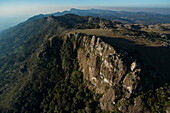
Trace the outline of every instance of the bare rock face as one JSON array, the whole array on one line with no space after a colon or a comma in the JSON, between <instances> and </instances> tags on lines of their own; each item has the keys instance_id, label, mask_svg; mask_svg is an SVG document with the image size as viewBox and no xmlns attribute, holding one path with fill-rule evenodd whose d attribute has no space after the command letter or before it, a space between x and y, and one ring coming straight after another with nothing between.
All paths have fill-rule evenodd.
<instances>
[{"instance_id":1,"label":"bare rock face","mask_svg":"<svg viewBox=\"0 0 170 113\"><path fill-rule=\"evenodd\" d=\"M133 72L129 72L125 77L123 81L123 86L126 90L126 98L130 98L131 94L136 92L136 90L139 85L140 77L138 75L141 71L141 69L137 69L134 71L133 69Z\"/></svg>"},{"instance_id":2,"label":"bare rock face","mask_svg":"<svg viewBox=\"0 0 170 113\"><path fill-rule=\"evenodd\" d=\"M123 81L123 87L127 90L126 95L127 98L129 98L133 92L137 87L138 83L136 82L135 77L134 79L131 75L127 75Z\"/></svg>"},{"instance_id":3,"label":"bare rock face","mask_svg":"<svg viewBox=\"0 0 170 113\"><path fill-rule=\"evenodd\" d=\"M47 22L51 22L55 20L55 17L52 15L51 15L47 18Z\"/></svg>"},{"instance_id":4,"label":"bare rock face","mask_svg":"<svg viewBox=\"0 0 170 113\"><path fill-rule=\"evenodd\" d=\"M99 26L101 27L99 28L106 29L113 26L110 25L112 24L111 23L110 21L109 21L100 20Z\"/></svg>"},{"instance_id":5,"label":"bare rock face","mask_svg":"<svg viewBox=\"0 0 170 113\"><path fill-rule=\"evenodd\" d=\"M41 62L41 65L46 63L43 63L47 61L49 56L48 55L47 51L50 46L50 42L49 40L48 44L42 44L40 47L39 51L37 53L37 58L35 59L37 59L35 63L39 65ZM52 47L52 46L51 45L51 47Z\"/></svg>"},{"instance_id":6,"label":"bare rock face","mask_svg":"<svg viewBox=\"0 0 170 113\"><path fill-rule=\"evenodd\" d=\"M135 71L134 70L137 66L136 62L133 62L131 65L131 71Z\"/></svg>"},{"instance_id":7,"label":"bare rock face","mask_svg":"<svg viewBox=\"0 0 170 113\"><path fill-rule=\"evenodd\" d=\"M107 93L103 95L104 96L100 99L100 103L101 109L106 110L112 110L114 107L115 101L117 98L117 96L115 90L113 88L109 88L107 91Z\"/></svg>"},{"instance_id":8,"label":"bare rock face","mask_svg":"<svg viewBox=\"0 0 170 113\"><path fill-rule=\"evenodd\" d=\"M80 69L84 74L84 78L87 80L91 81L91 82L94 86L94 90L95 88L96 92L101 94L105 92L105 88L103 88L107 85L111 86L119 82L126 72L126 67L125 67L121 58L118 54L117 54L115 49L109 45L103 42L100 38L96 38L94 35L91 40L89 37L85 36L83 38L83 44L84 48L78 50L78 62L79 60ZM102 87L99 87L100 86Z\"/></svg>"},{"instance_id":9,"label":"bare rock face","mask_svg":"<svg viewBox=\"0 0 170 113\"><path fill-rule=\"evenodd\" d=\"M96 95L97 94L101 94L102 96L100 99L100 106L103 111L111 111L114 109L118 108L119 111L124 112L134 112L132 113L148 112L148 111L145 107L141 99L142 98L135 98L135 102L134 105L127 106L123 103L139 90L141 83L140 84L141 78L141 68L138 62L133 60L131 56L128 56L128 52L121 50L118 51L108 44L104 42L98 37L94 36L90 36L83 34L79 34L75 33L77 34L68 35L76 39L76 43L74 43L74 49L77 50L77 57L79 66L79 70L83 72L83 76L86 81L89 81L87 85L89 89L94 91ZM123 57L127 57L126 61ZM119 108L117 105L119 105L120 104Z\"/></svg>"}]
</instances>

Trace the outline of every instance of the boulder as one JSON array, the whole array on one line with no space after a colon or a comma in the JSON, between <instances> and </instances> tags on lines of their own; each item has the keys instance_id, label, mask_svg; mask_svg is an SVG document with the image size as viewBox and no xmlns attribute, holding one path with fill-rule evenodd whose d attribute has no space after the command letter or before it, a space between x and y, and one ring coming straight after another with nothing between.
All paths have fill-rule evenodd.
<instances>
[{"instance_id":1,"label":"boulder","mask_svg":"<svg viewBox=\"0 0 170 113\"><path fill-rule=\"evenodd\" d=\"M139 66L135 60L131 65L131 71L135 71L134 70L139 68Z\"/></svg>"}]
</instances>

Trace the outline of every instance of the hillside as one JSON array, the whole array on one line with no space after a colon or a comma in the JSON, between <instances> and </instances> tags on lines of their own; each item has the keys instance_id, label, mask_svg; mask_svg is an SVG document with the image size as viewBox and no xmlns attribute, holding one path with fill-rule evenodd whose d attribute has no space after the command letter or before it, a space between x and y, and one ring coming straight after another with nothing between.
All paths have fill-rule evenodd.
<instances>
[{"instance_id":1,"label":"hillside","mask_svg":"<svg viewBox=\"0 0 170 113\"><path fill-rule=\"evenodd\" d=\"M89 16L80 16L73 14L67 14L62 16L55 16L51 15L46 17L31 19L2 33L0 41L0 112L26 112L30 113L45 112L87 112L91 113L96 112L128 112L132 113L153 112L164 112L168 110L170 105L169 100L170 93L168 72L169 66L169 58L167 53L169 50L169 34L169 29L164 30L160 29L154 30L155 26L144 30L145 26L139 29L130 24L131 28L127 27L127 24L122 23ZM157 57L151 56L159 49L161 49ZM156 62L154 58L158 58L162 61ZM165 64L161 59L165 59ZM166 25L158 25L162 27ZM162 34L161 33L166 31L166 33ZM166 34L166 37L161 36Z\"/></svg>"}]
</instances>

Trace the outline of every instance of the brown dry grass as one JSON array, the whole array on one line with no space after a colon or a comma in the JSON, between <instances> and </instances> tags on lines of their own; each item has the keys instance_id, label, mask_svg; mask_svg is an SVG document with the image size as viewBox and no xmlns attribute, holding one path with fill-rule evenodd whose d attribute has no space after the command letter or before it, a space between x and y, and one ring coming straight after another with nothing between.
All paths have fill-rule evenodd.
<instances>
[{"instance_id":1,"label":"brown dry grass","mask_svg":"<svg viewBox=\"0 0 170 113\"><path fill-rule=\"evenodd\" d=\"M116 35L114 34L112 29L80 29L78 30L73 30L65 31L64 34L68 34L77 32L78 33L84 33L88 35L93 35L101 37L101 36L103 37L118 38L123 38L127 40L133 41L133 42L137 44L135 45L143 45L155 47L160 47L161 45L161 43L157 41L153 42L149 40L147 40L143 38L136 38L136 39L129 37L121 35L116 34L118 35Z\"/></svg>"}]
</instances>

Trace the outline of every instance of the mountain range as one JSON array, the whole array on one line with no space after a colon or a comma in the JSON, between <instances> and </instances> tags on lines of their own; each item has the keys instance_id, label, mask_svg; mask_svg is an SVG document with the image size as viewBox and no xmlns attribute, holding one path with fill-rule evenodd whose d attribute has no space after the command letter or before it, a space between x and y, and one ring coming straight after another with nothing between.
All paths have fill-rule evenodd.
<instances>
[{"instance_id":1,"label":"mountain range","mask_svg":"<svg viewBox=\"0 0 170 113\"><path fill-rule=\"evenodd\" d=\"M71 9L71 10L58 13L43 15L37 15L28 19L28 20L1 33L0 37L0 112L5 113L30 113L79 112L86 112L90 113L97 112L124 112L134 113L153 112L170 112L170 101L169 97L170 93L169 68L170 40L170 24L160 24L169 21L168 16L159 14L145 13L115 12L113 11L92 9L86 10ZM156 25L149 25L154 21ZM140 18L140 24L137 24ZM141 24L146 23L147 25Z\"/></svg>"},{"instance_id":2,"label":"mountain range","mask_svg":"<svg viewBox=\"0 0 170 113\"><path fill-rule=\"evenodd\" d=\"M127 9L125 8L119 10L121 11L112 11L117 9L110 10L98 9L86 9L88 10L78 9L73 8L68 11L67 10L62 12L58 12L49 14L44 14L36 15L30 18L29 20L34 19L38 19L42 17L47 17L50 15L59 16L70 13L71 14L75 14L81 16L95 16L106 19L113 21L117 21L125 23L140 24L144 24L148 25L151 24L166 23L170 23L169 16L170 18L170 14L168 13L159 13L160 10L160 12L165 10L165 12L167 12L170 10L168 9L150 9L144 8L142 12L141 11L140 9L130 8L129 7L130 12L128 12L128 8ZM25 21L27 18L20 16L22 17L8 18L1 18L0 27L0 33L3 29L4 30L19 23L20 22ZM150 13L146 10L152 10L153 12L154 13ZM127 11L123 11L123 10L127 10ZM112 9L111 7L110 9ZM154 12L155 10L155 14ZM156 13L157 11L158 13Z\"/></svg>"},{"instance_id":3,"label":"mountain range","mask_svg":"<svg viewBox=\"0 0 170 113\"><path fill-rule=\"evenodd\" d=\"M72 8L70 11L66 11L60 12L49 14L44 15L44 14L37 15L28 19L31 20L40 19L42 17L48 17L50 15L59 16L70 13L71 14L75 14L81 16L94 16L109 20L114 21L118 21L126 23L139 24L151 24L166 23L170 23L170 14L162 14L152 13L140 12L136 12L120 11L105 10L97 9L90 9L84 10Z\"/></svg>"}]
</instances>

